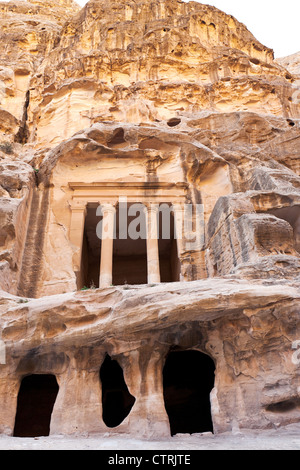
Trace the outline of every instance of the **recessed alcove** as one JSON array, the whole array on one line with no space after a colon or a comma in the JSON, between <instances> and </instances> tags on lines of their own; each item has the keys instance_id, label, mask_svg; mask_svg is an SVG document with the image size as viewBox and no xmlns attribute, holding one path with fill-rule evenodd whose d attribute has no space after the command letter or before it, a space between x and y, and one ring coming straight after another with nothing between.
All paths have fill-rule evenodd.
<instances>
[{"instance_id":1,"label":"recessed alcove","mask_svg":"<svg viewBox=\"0 0 300 470\"><path fill-rule=\"evenodd\" d=\"M120 218L120 206L117 204L115 215L115 236L113 243L112 285L139 285L148 283L147 261L146 218L144 211L133 215L129 212L133 205L129 204L127 214L123 221L124 213ZM84 229L82 252L81 273L81 288L99 287L100 265L102 246L101 238L97 232L97 226L102 219L97 213L98 204L90 203L87 206ZM158 247L160 276L161 282L174 282L180 280L180 266L174 229L174 214L167 208L167 218L159 211L159 230Z\"/></svg>"},{"instance_id":2,"label":"recessed alcove","mask_svg":"<svg viewBox=\"0 0 300 470\"><path fill-rule=\"evenodd\" d=\"M166 216L164 216L164 211L160 211L159 216L159 238L158 242L159 250L159 258L161 282L176 282L180 280L180 263L178 255L177 246L177 241L175 237L175 232L174 217L173 213L166 210Z\"/></svg>"},{"instance_id":3,"label":"recessed alcove","mask_svg":"<svg viewBox=\"0 0 300 470\"><path fill-rule=\"evenodd\" d=\"M170 127L174 127L178 126L181 122L181 119L179 118L172 118L168 120L167 125Z\"/></svg>"},{"instance_id":4,"label":"recessed alcove","mask_svg":"<svg viewBox=\"0 0 300 470\"><path fill-rule=\"evenodd\" d=\"M292 226L294 234L295 245L295 249L300 253L300 205L294 205L296 206L284 207L270 210L268 213L286 221Z\"/></svg>"}]
</instances>

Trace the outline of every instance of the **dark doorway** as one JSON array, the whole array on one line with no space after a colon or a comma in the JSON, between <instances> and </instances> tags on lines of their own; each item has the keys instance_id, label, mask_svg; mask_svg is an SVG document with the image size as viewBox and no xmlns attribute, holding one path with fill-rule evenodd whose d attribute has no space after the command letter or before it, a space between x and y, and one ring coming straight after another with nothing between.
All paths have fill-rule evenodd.
<instances>
[{"instance_id":1,"label":"dark doorway","mask_svg":"<svg viewBox=\"0 0 300 470\"><path fill-rule=\"evenodd\" d=\"M177 241L175 237L175 232L174 217L172 213L167 210L166 213L166 217L163 216L162 212L159 213L159 256L160 268L161 282L176 282L180 280L180 264L178 256L177 245ZM160 207L166 206L166 204L162 204Z\"/></svg>"},{"instance_id":2,"label":"dark doorway","mask_svg":"<svg viewBox=\"0 0 300 470\"><path fill-rule=\"evenodd\" d=\"M135 398L130 394L124 379L123 370L116 360L112 360L110 356L107 354L100 370L100 377L102 385L102 396L103 416L103 420L106 425L111 428L116 427L122 423L124 419L128 416L135 402Z\"/></svg>"},{"instance_id":3,"label":"dark doorway","mask_svg":"<svg viewBox=\"0 0 300 470\"><path fill-rule=\"evenodd\" d=\"M80 288L86 287L87 288L99 288L100 263L101 241L98 237L96 231L97 225L102 218L96 215L98 204L88 204L87 209L87 213L85 222L82 253L81 282Z\"/></svg>"},{"instance_id":4,"label":"dark doorway","mask_svg":"<svg viewBox=\"0 0 300 470\"><path fill-rule=\"evenodd\" d=\"M48 436L50 431L50 426L51 416L59 388L57 382L55 375L31 375L26 377L22 380L18 396L16 417L15 421L14 434L15 437L27 437Z\"/></svg>"},{"instance_id":5,"label":"dark doorway","mask_svg":"<svg viewBox=\"0 0 300 470\"><path fill-rule=\"evenodd\" d=\"M135 204L122 207L122 203L120 203L117 209L116 226L116 238L114 242L113 259L113 285L136 285L147 284L147 250L145 234L146 232L146 220L145 215L142 210L143 205ZM138 211L133 210L133 216L130 211L136 206Z\"/></svg>"},{"instance_id":6,"label":"dark doorway","mask_svg":"<svg viewBox=\"0 0 300 470\"><path fill-rule=\"evenodd\" d=\"M169 353L166 360L163 372L163 380L165 407L170 420L171 436L180 433L190 433L213 432L213 426L211 414L210 393L214 385L214 376L215 366L213 361L209 356L198 351L174 351Z\"/></svg>"}]
</instances>

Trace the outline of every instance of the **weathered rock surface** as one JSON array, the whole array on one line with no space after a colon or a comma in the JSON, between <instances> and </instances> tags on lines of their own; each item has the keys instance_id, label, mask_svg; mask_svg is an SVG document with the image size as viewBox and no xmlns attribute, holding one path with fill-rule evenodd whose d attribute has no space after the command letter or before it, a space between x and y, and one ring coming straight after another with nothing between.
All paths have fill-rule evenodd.
<instances>
[{"instance_id":1,"label":"weathered rock surface","mask_svg":"<svg viewBox=\"0 0 300 470\"><path fill-rule=\"evenodd\" d=\"M283 58L277 59L277 62L288 70L290 70L288 71L294 75L299 76L300 76L300 52L291 55Z\"/></svg>"},{"instance_id":2,"label":"weathered rock surface","mask_svg":"<svg viewBox=\"0 0 300 470\"><path fill-rule=\"evenodd\" d=\"M0 364L0 433L13 435L19 389L24 376L54 374L60 387L52 414L50 432L54 434L105 432L109 429L103 422L102 384L98 374L107 353L123 368L125 382L135 401L130 413L112 432L153 438L170 434L170 425L164 401L163 367L170 351L197 350L211 357L215 365L215 383L210 395L213 432L274 428L300 422L300 366L292 359L300 337L300 119L299 54L274 61L273 51L260 44L242 23L211 6L170 0L108 2L92 0L81 10L72 0L0 2L0 118L0 346L5 346L6 364ZM92 212L98 203L114 201L125 195L133 201L203 205L199 246L191 248L187 238L176 245L177 258L161 244L161 258L171 257L179 276L168 276L165 261L161 261L162 284L138 282L141 269L135 258L146 258L140 246L127 245L118 266L120 285L99 290L100 244L95 234L97 221Z\"/></svg>"},{"instance_id":3,"label":"weathered rock surface","mask_svg":"<svg viewBox=\"0 0 300 470\"><path fill-rule=\"evenodd\" d=\"M289 117L300 117L299 108L290 102L293 76L273 61L273 51L260 44L243 24L213 7L193 2L188 3L168 1L142 2L106 2L97 0L89 2L78 15L66 23L62 31L59 44L47 56L41 68L41 73L33 82L29 112L30 139L40 146L53 146L83 128L100 121L123 121L137 124L169 120L175 117L188 116L196 117L198 113L208 109L223 113L229 111L252 111Z\"/></svg>"},{"instance_id":4,"label":"weathered rock surface","mask_svg":"<svg viewBox=\"0 0 300 470\"><path fill-rule=\"evenodd\" d=\"M276 282L266 285L236 280L220 280L194 281L188 284L176 283L171 288L165 285L150 287L116 288L69 294L25 302L2 293L1 306L1 320L2 336L7 346L8 365L2 367L1 395L5 398L1 413L1 431L11 433L13 428L19 381L24 375L50 373L55 374L59 381L60 391L53 413L51 429L53 433L103 432L107 429L101 419L101 393L99 385L99 369L107 351L122 364L127 385L136 402L128 418L118 427L118 431L134 435L155 437L169 434L168 418L164 409L161 378L164 359L170 348L199 349L213 357L216 364L216 378L212 406L215 432L232 430L237 424L242 428L265 428L299 421L298 391L300 376L299 368L292 363L292 344L300 335L299 317L300 295L297 286Z\"/></svg>"}]
</instances>

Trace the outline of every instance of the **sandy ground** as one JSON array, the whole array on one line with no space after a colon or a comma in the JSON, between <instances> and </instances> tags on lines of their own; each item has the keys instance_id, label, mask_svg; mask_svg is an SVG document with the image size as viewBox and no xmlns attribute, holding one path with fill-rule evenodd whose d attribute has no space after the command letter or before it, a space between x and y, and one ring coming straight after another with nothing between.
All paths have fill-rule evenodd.
<instances>
[{"instance_id":1,"label":"sandy ground","mask_svg":"<svg viewBox=\"0 0 300 470\"><path fill-rule=\"evenodd\" d=\"M33 438L17 438L4 436L0 436L0 450L111 450L115 451L128 450L169 450L173 451L198 450L300 450L300 423L283 429L264 431L229 433L218 435L207 434L177 435L168 439L156 440L139 440L119 435L110 435L108 434L83 437L76 437L56 436Z\"/></svg>"}]
</instances>

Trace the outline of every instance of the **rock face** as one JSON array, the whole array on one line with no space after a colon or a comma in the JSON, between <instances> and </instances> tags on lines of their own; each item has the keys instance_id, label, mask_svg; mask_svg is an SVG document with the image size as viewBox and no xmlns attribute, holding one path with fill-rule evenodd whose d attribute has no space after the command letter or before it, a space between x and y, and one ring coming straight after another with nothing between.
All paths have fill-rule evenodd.
<instances>
[{"instance_id":1,"label":"rock face","mask_svg":"<svg viewBox=\"0 0 300 470\"><path fill-rule=\"evenodd\" d=\"M294 75L299 76L300 76L300 52L291 55L277 60L277 62L288 70L290 70L288 71Z\"/></svg>"},{"instance_id":2,"label":"rock face","mask_svg":"<svg viewBox=\"0 0 300 470\"><path fill-rule=\"evenodd\" d=\"M274 61L273 52L258 42L242 23L215 8L197 3L171 0L107 2L92 0L81 10L72 0L0 3L1 40L0 95L0 316L1 434L28 435L116 432L153 438L181 432L222 431L283 426L300 420L300 372L297 350L300 339L299 313L300 251L300 94L297 55ZM169 209L168 236L163 236L160 219L152 215L163 206ZM133 225L146 228L146 239L127 236ZM101 213L109 235L99 240ZM37 398L36 406L31 409L25 399L28 394ZM161 226L157 237L151 238L150 224ZM139 224L135 222L134 204L141 204ZM126 202L127 218L124 222L122 209ZM183 380L179 363L188 373ZM120 236L125 225L126 237ZM41 421L33 423L35 414ZM183 226L184 237L178 235Z\"/></svg>"},{"instance_id":3,"label":"rock face","mask_svg":"<svg viewBox=\"0 0 300 470\"><path fill-rule=\"evenodd\" d=\"M80 13L65 24L58 46L49 53L42 67L42 72L33 83L34 90L31 96L28 125L30 130L30 140L43 147L54 146L84 128L98 122L117 121L139 124L143 123L164 122L175 117L195 117L204 110L225 111L256 111L267 114L299 117L299 110L289 100L293 78L287 71L274 63L272 51L260 44L244 26L215 8L193 2L188 3L168 1L144 2L104 2L90 1Z\"/></svg>"}]
</instances>

